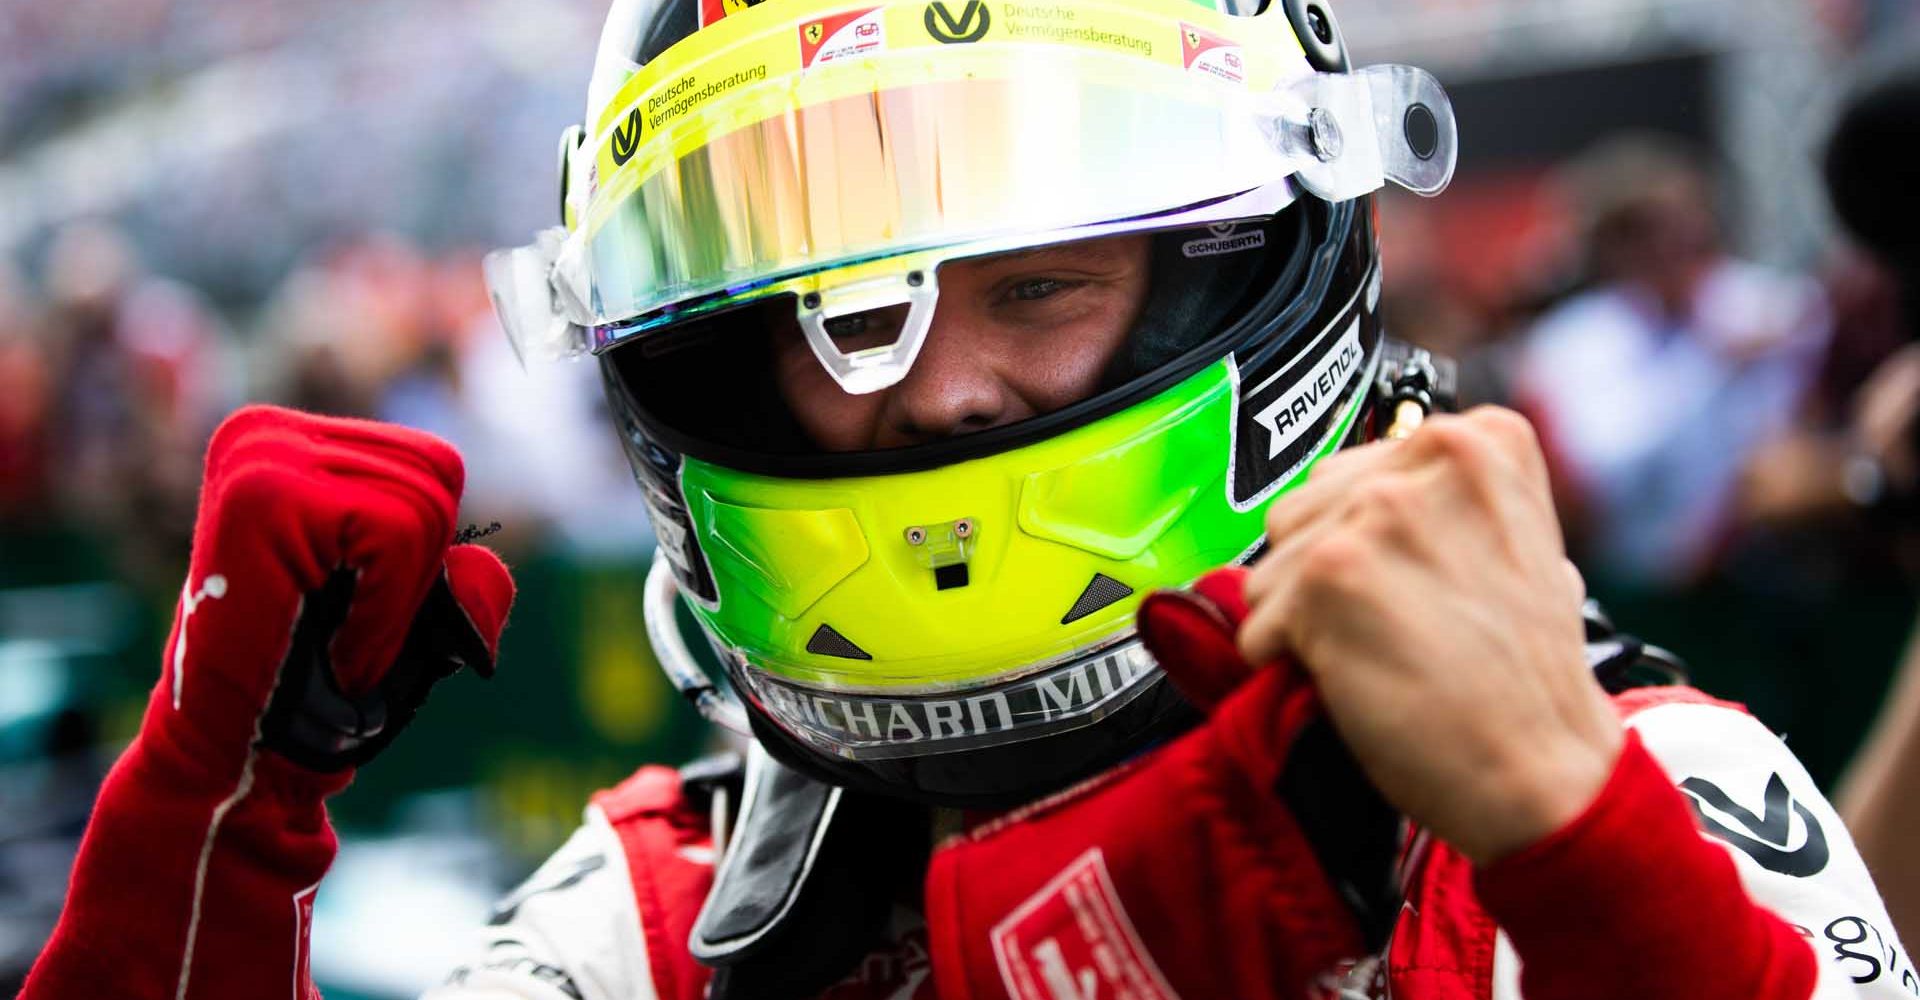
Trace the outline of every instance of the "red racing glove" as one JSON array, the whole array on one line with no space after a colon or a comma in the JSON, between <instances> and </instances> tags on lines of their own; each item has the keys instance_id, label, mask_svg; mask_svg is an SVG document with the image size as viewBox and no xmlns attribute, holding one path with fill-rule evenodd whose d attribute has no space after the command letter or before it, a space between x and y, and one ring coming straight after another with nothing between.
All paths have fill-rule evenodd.
<instances>
[{"instance_id":1,"label":"red racing glove","mask_svg":"<svg viewBox=\"0 0 1920 1000\"><path fill-rule=\"evenodd\" d=\"M937 849L927 877L927 915L939 995L946 1000L1044 1000L1061 997L1229 997L1284 1000L1323 995L1368 971L1355 969L1374 950L1347 894L1330 878L1288 789L1289 762L1321 715L1313 692L1299 672L1283 663L1256 672L1242 661L1234 645L1234 627L1246 611L1237 572L1203 578L1192 594L1158 593L1146 598L1140 613L1141 635L1174 683L1211 717L1197 729L1129 766L977 828Z\"/></svg>"},{"instance_id":2,"label":"red racing glove","mask_svg":"<svg viewBox=\"0 0 1920 1000\"><path fill-rule=\"evenodd\" d=\"M210 442L188 578L140 732L106 778L80 850L60 923L28 978L23 999L312 997L306 947L313 894L336 849L322 801L350 783L354 768L385 746L413 715L433 682L467 665L488 676L514 587L501 560L482 547L450 544L465 472L453 447L425 433L363 421L326 418L270 407L248 407L228 418Z\"/></svg>"}]
</instances>

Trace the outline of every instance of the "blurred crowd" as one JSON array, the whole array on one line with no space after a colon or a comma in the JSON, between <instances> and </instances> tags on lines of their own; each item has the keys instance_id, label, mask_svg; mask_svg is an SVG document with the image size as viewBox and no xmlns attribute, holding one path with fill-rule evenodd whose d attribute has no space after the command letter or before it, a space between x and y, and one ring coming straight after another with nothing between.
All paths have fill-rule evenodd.
<instances>
[{"instance_id":1,"label":"blurred crowd","mask_svg":"<svg viewBox=\"0 0 1920 1000\"><path fill-rule=\"evenodd\" d=\"M554 73L592 45L602 6L592 0L458 2L437 0L321 6L278 0L88 0L62 4L11 4L0 10L0 400L0 530L14 538L0 582L29 583L63 575L38 558L82 562L95 549L112 575L153 593L172 587L193 505L199 446L221 414L250 399L427 425L468 449L474 518L510 524L502 545L540 546L554 532L568 545L631 555L647 544L608 435L573 434L573 423L592 420L591 395L574 392L585 369L499 387L516 369L491 332L477 255L552 222L551 139L577 112L587 70Z\"/></svg>"},{"instance_id":2,"label":"blurred crowd","mask_svg":"<svg viewBox=\"0 0 1920 1000\"><path fill-rule=\"evenodd\" d=\"M270 401L314 411L398 422L430 430L459 444L470 463L466 514L480 523L498 519L515 527L499 543L521 550L556 539L568 545L634 555L648 542L618 450L598 407L590 365L562 366L525 374L494 324L474 250L429 254L400 237L378 234L342 241L297 264L240 328L193 286L153 273L124 231L85 222L65 228L49 243L35 283L13 271L0 277L0 526L18 545L34 533L77 534L98 543L115 577L156 593L171 589L183 566L204 443L221 417L246 401ZM10 557L8 577L60 576L57 567L34 567ZM73 559L72 549L54 549L49 558Z\"/></svg>"},{"instance_id":3,"label":"blurred crowd","mask_svg":"<svg viewBox=\"0 0 1920 1000\"><path fill-rule=\"evenodd\" d=\"M1913 484L1913 420L1920 364L1895 274L1840 236L1825 259L1805 273L1763 266L1731 251L1715 169L1703 152L1666 136L1622 135L1603 139L1584 153L1525 182L1522 211L1506 210L1509 232L1490 234L1486 256L1459 254L1473 237L1437 213L1445 204L1395 199L1384 214L1389 321L1400 335L1461 358L1466 401L1513 405L1531 418L1546 448L1569 548L1591 588L1624 626L1681 654L1702 685L1751 703L1764 720L1785 732L1819 780L1834 782L1875 710L1908 630L1920 552L1897 505Z\"/></svg>"}]
</instances>

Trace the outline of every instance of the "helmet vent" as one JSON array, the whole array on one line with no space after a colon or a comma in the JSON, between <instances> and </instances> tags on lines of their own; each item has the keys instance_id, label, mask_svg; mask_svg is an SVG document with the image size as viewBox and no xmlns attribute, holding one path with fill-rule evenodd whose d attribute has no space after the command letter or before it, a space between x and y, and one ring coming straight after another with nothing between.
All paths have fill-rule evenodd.
<instances>
[{"instance_id":1,"label":"helmet vent","mask_svg":"<svg viewBox=\"0 0 1920 1000\"><path fill-rule=\"evenodd\" d=\"M871 660L872 656L828 625L823 623L813 633L805 647L806 651L815 654L848 659Z\"/></svg>"},{"instance_id":2,"label":"helmet vent","mask_svg":"<svg viewBox=\"0 0 1920 1000\"><path fill-rule=\"evenodd\" d=\"M1061 620L1061 624L1070 624L1118 601L1134 593L1132 588L1104 574L1096 573L1072 606Z\"/></svg>"}]
</instances>

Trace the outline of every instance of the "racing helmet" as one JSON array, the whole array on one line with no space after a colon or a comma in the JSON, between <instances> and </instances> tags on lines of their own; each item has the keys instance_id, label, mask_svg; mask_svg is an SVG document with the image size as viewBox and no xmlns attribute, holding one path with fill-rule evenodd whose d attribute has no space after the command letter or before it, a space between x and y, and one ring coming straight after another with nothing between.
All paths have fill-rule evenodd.
<instances>
[{"instance_id":1,"label":"racing helmet","mask_svg":"<svg viewBox=\"0 0 1920 1000\"><path fill-rule=\"evenodd\" d=\"M1368 436L1384 342L1371 195L1389 181L1431 195L1451 179L1456 139L1450 104L1433 77L1404 65L1352 70L1331 12L1318 0L922 0L616 0L601 40L584 121L561 138L561 225L485 263L495 306L523 359L593 355L659 541L646 614L655 649L676 684L710 717L752 734L782 762L833 784L944 806L993 807L1023 802L1108 767L1194 722L1133 631L1140 597L1256 554L1265 505L1331 451ZM830 451L811 440L781 389L773 357L799 355L826 371L828 393L884 393L908 376L930 335L946 267L1118 236L1148 240L1149 289L1124 343L1092 394L1019 421L893 447ZM709 680L682 639L681 616L705 634L727 683Z\"/></svg>"}]
</instances>

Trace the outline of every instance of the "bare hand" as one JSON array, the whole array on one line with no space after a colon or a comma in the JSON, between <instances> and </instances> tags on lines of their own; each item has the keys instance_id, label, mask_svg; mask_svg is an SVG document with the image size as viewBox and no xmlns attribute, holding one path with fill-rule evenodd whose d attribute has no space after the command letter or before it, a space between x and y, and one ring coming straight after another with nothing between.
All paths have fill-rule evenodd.
<instances>
[{"instance_id":1,"label":"bare hand","mask_svg":"<svg viewBox=\"0 0 1920 1000\"><path fill-rule=\"evenodd\" d=\"M1920 407L1920 345L1909 345L1893 355L1879 366L1856 396L1853 434L1855 446L1880 462L1885 473L1896 488L1910 489L1920 475L1912 451L1911 430Z\"/></svg>"},{"instance_id":2,"label":"bare hand","mask_svg":"<svg viewBox=\"0 0 1920 1000\"><path fill-rule=\"evenodd\" d=\"M1331 719L1383 796L1480 864L1530 845L1579 815L1608 779L1624 738L1616 715L1585 664L1580 610L1584 586L1566 558L1538 442L1525 419L1508 410L1481 408L1461 416L1435 416L1404 442L1372 444L1337 454L1316 468L1309 482L1275 502L1267 516L1269 551L1255 566L1245 586L1251 610L1238 635L1241 651L1252 664L1292 655L1312 675Z\"/></svg>"}]
</instances>

